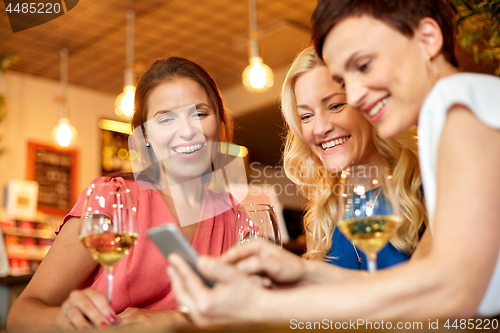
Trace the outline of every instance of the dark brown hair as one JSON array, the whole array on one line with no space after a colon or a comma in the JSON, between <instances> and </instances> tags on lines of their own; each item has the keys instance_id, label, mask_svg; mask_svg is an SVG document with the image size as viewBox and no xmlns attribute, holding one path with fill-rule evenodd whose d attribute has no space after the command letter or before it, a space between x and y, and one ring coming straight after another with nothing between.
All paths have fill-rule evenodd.
<instances>
[{"instance_id":1,"label":"dark brown hair","mask_svg":"<svg viewBox=\"0 0 500 333\"><path fill-rule=\"evenodd\" d=\"M331 29L344 19L351 16L357 16L368 15L374 18L382 21L408 37L412 37L421 19L428 17L434 19L438 24L441 30L443 37L443 44L441 52L445 57L453 66L458 67L458 63L455 56L452 17L443 0L318 0L318 4L314 12L311 20L312 28L312 38L314 46L319 56L323 58L322 51L323 45L326 38Z\"/></svg>"},{"instance_id":2,"label":"dark brown hair","mask_svg":"<svg viewBox=\"0 0 500 333\"><path fill-rule=\"evenodd\" d=\"M220 91L215 81L208 72L201 66L189 60L178 57L170 57L155 61L152 65L142 76L138 81L135 93L135 111L131 121L132 129L142 126L143 133L146 133L143 125L147 119L147 100L151 92L160 84L182 77L191 79L199 84L206 92L218 117L219 133L218 142L232 142L233 136L233 122L231 117L222 100Z\"/></svg>"}]
</instances>

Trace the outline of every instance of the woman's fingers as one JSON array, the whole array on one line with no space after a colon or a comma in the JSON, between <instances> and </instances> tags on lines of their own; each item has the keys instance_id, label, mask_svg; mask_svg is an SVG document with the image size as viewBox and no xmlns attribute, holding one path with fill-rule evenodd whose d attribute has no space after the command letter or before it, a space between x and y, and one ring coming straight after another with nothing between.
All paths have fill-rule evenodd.
<instances>
[{"instance_id":1,"label":"woman's fingers","mask_svg":"<svg viewBox=\"0 0 500 333\"><path fill-rule=\"evenodd\" d=\"M173 254L169 256L170 266L168 270L170 275L172 284L180 309L184 309L186 314L198 324L204 326L212 322L211 314L219 308L214 305L220 302L221 299L228 299L227 287L232 288L234 283L246 278L234 268L215 259L207 257L200 257L197 263L197 267L204 276L217 282L213 288L209 288L205 286L201 279L185 261L179 255Z\"/></svg>"},{"instance_id":2,"label":"woman's fingers","mask_svg":"<svg viewBox=\"0 0 500 333\"><path fill-rule=\"evenodd\" d=\"M271 257L262 258L260 257L252 256L241 260L235 263L235 267L242 272L248 274L252 274L265 273L270 265L271 267L274 262Z\"/></svg>"},{"instance_id":3,"label":"woman's fingers","mask_svg":"<svg viewBox=\"0 0 500 333\"><path fill-rule=\"evenodd\" d=\"M177 300L180 306L179 310L187 314L198 326L205 327L236 322L241 318L254 316L249 309L259 297L262 286L270 286L270 280L260 277L248 277L233 266L218 259L207 257L200 257L197 262L197 267L205 277L216 281L215 287L207 288L202 281L185 261L177 255L169 256L170 265L168 269Z\"/></svg>"},{"instance_id":4,"label":"woman's fingers","mask_svg":"<svg viewBox=\"0 0 500 333\"><path fill-rule=\"evenodd\" d=\"M146 327L151 326L155 323L153 322L151 314L155 312L150 310L141 309L133 307L129 307L122 311L119 316L121 319L120 327L126 327L124 326L135 327L133 326L142 327Z\"/></svg>"},{"instance_id":5,"label":"woman's fingers","mask_svg":"<svg viewBox=\"0 0 500 333\"><path fill-rule=\"evenodd\" d=\"M188 286L191 291L196 292L202 290L205 286L201 279L194 271L188 263L181 257L177 254L174 253L169 256L169 261L171 265L175 268L177 272L183 279L183 285Z\"/></svg>"},{"instance_id":6,"label":"woman's fingers","mask_svg":"<svg viewBox=\"0 0 500 333\"><path fill-rule=\"evenodd\" d=\"M121 320L120 327L130 326L137 323L139 320L138 319L138 313L137 308L136 308L131 307L127 308L119 314L119 317ZM139 318L139 319L143 319L141 318Z\"/></svg>"},{"instance_id":7,"label":"woman's fingers","mask_svg":"<svg viewBox=\"0 0 500 333\"><path fill-rule=\"evenodd\" d=\"M105 295L98 291L90 288L84 290L88 297L94 305L92 311L96 310L99 311L94 314L98 316L98 320L101 320L103 315L105 320L110 324L118 324L119 318L111 306L107 299ZM102 324L102 321L99 322Z\"/></svg>"},{"instance_id":8,"label":"woman's fingers","mask_svg":"<svg viewBox=\"0 0 500 333\"><path fill-rule=\"evenodd\" d=\"M262 251L266 251L270 247L274 247L271 243L263 240L257 239L232 248L227 251L221 255L220 260L225 263L233 264L251 256L260 256Z\"/></svg>"},{"instance_id":9,"label":"woman's fingers","mask_svg":"<svg viewBox=\"0 0 500 333\"><path fill-rule=\"evenodd\" d=\"M305 273L305 261L301 258L266 241L259 240L255 240L242 245L228 251L221 257L221 261L235 266L239 271L249 275L257 274L266 276L277 283L294 283L301 279Z\"/></svg>"},{"instance_id":10,"label":"woman's fingers","mask_svg":"<svg viewBox=\"0 0 500 333\"><path fill-rule=\"evenodd\" d=\"M211 279L217 281L230 281L236 278L241 274L233 267L217 259L203 256L199 258L196 265L199 270L206 278Z\"/></svg>"},{"instance_id":11,"label":"woman's fingers","mask_svg":"<svg viewBox=\"0 0 500 333\"><path fill-rule=\"evenodd\" d=\"M81 311L81 309L76 306L72 304L66 303L68 304L63 304L63 310L65 315L74 329L83 330L87 330L91 328L92 328L92 324L88 321Z\"/></svg>"},{"instance_id":12,"label":"woman's fingers","mask_svg":"<svg viewBox=\"0 0 500 333\"><path fill-rule=\"evenodd\" d=\"M260 286L265 288L269 288L273 287L273 285L272 280L267 277L262 276L258 275L250 275L249 277L251 281Z\"/></svg>"},{"instance_id":13,"label":"woman's fingers","mask_svg":"<svg viewBox=\"0 0 500 333\"><path fill-rule=\"evenodd\" d=\"M175 296L179 305L187 308L194 311L195 307L194 300L191 293L191 289L193 286L190 282L195 284L202 283L191 268L181 257L176 254L171 254L168 259L170 264L167 269L172 285L173 290L175 290Z\"/></svg>"},{"instance_id":14,"label":"woman's fingers","mask_svg":"<svg viewBox=\"0 0 500 333\"><path fill-rule=\"evenodd\" d=\"M64 313L74 327L78 329L88 329L93 326L102 328L106 328L117 321L116 315L104 295L97 291L89 288L84 290L76 290L72 292L66 302L64 302L62 309Z\"/></svg>"},{"instance_id":15,"label":"woman's fingers","mask_svg":"<svg viewBox=\"0 0 500 333\"><path fill-rule=\"evenodd\" d=\"M55 321L55 325L60 329L66 331L74 330L76 329L73 325L68 317L64 312L64 308L65 304L64 303L59 312L56 316Z\"/></svg>"}]
</instances>

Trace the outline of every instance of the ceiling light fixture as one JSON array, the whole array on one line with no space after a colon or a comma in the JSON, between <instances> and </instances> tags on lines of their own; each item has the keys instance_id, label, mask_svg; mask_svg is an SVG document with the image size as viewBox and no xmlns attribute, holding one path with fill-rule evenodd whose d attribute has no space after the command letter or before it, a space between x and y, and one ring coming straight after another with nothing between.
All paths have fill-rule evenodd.
<instances>
[{"instance_id":1,"label":"ceiling light fixture","mask_svg":"<svg viewBox=\"0 0 500 333\"><path fill-rule=\"evenodd\" d=\"M264 63L262 59L259 55L259 50L257 26L257 17L256 0L249 0L249 60L250 64L246 67L242 74L243 85L251 91L264 91L271 87L274 83L273 73L270 67Z\"/></svg>"},{"instance_id":2,"label":"ceiling light fixture","mask_svg":"<svg viewBox=\"0 0 500 333\"><path fill-rule=\"evenodd\" d=\"M69 111L67 103L68 77L68 50L65 48L60 51L60 87L61 95L59 101L60 102L59 109L59 119L58 124L52 131L52 136L53 140L62 147L68 147L72 145L76 142L77 134L76 128L72 126L69 121Z\"/></svg>"},{"instance_id":3,"label":"ceiling light fixture","mask_svg":"<svg viewBox=\"0 0 500 333\"><path fill-rule=\"evenodd\" d=\"M124 116L128 118L132 117L134 110L134 98L135 94L134 75L133 65L134 59L134 27L135 13L133 10L129 10L127 14L127 27L126 50L126 67L124 71L124 88L122 93L115 99L115 113L119 116Z\"/></svg>"}]
</instances>

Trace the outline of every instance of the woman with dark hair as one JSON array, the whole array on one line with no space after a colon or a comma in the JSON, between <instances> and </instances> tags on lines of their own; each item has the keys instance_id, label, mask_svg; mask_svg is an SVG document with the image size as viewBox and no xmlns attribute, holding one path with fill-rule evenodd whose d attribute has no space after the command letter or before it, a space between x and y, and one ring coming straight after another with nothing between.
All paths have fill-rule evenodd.
<instances>
[{"instance_id":1,"label":"woman with dark hair","mask_svg":"<svg viewBox=\"0 0 500 333\"><path fill-rule=\"evenodd\" d=\"M421 319L424 327L430 318L470 318L474 316L494 316L500 314L500 199L498 166L500 159L500 79L493 76L458 72L454 55L452 23L442 0L320 0L313 16L313 38L316 49L325 61L333 79L346 87L347 103L360 110L374 124L382 138L391 138L419 124L419 154L425 197L433 239L429 254L420 260L407 262L375 274L339 283L327 283L333 280L331 268L322 263L301 260L264 242L253 242L230 251L219 259L201 258L198 267L205 276L217 281L218 289L206 289L179 256L172 255L169 270L178 301L190 309L190 317L200 325L246 322L261 323L288 323L292 329L313 322L328 326L335 321L352 319L355 323L378 320ZM478 321L463 319L445 322L450 326L477 327ZM288 287L284 289L267 289L252 283L251 274L257 274L265 286ZM496 328L499 319L488 320Z\"/></svg>"},{"instance_id":2,"label":"woman with dark hair","mask_svg":"<svg viewBox=\"0 0 500 333\"><path fill-rule=\"evenodd\" d=\"M112 305L106 300L106 275L103 267L93 260L89 252L77 238L86 191L82 192L72 210L64 219L55 242L27 287L12 307L7 322L8 329L88 329L92 327L104 328L113 325L123 326L176 325L186 322L186 317L178 311L168 276L164 273L169 263L146 235L149 228L167 223L177 224L179 230L200 254L218 256L232 245L235 213L232 197L227 193L210 191L208 184L222 155L217 151L220 142L231 142L233 132L232 121L222 101L218 87L207 71L195 63L182 58L173 57L156 61L138 81L135 98L135 113L132 120L134 131L129 142L141 144L132 147L143 164L131 175L97 178L93 183L110 181L122 184L131 190L137 210L138 240L132 250L114 266L114 292Z\"/></svg>"}]
</instances>

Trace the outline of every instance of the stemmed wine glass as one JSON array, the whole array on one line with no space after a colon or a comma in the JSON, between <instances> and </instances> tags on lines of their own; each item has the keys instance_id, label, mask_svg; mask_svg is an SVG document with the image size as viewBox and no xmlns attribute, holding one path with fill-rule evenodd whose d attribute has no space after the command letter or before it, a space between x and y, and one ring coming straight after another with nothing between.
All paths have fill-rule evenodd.
<instances>
[{"instance_id":1,"label":"stemmed wine glass","mask_svg":"<svg viewBox=\"0 0 500 333\"><path fill-rule=\"evenodd\" d=\"M244 205L239 205L236 218L235 225L236 230L235 235L236 238L235 243L238 245L253 239L262 238L267 240L281 247L282 246L280 232L277 221L277 218L273 206L265 204L246 204Z\"/></svg>"},{"instance_id":2,"label":"stemmed wine glass","mask_svg":"<svg viewBox=\"0 0 500 333\"><path fill-rule=\"evenodd\" d=\"M391 176L386 167L369 165L357 165L348 168L342 172L339 183L340 187L338 210L338 228L353 244L364 252L367 258L368 269L371 274L375 273L377 254L388 242L400 226L401 216Z\"/></svg>"},{"instance_id":3,"label":"stemmed wine glass","mask_svg":"<svg viewBox=\"0 0 500 333\"><path fill-rule=\"evenodd\" d=\"M103 182L101 183L94 183L89 186L83 207L83 211L81 217L80 240L91 253L94 259L106 268L107 276L107 297L110 304L112 299L113 267L124 255L128 254L138 237L137 233L136 208L130 190L123 184L115 182Z\"/></svg>"}]
</instances>

